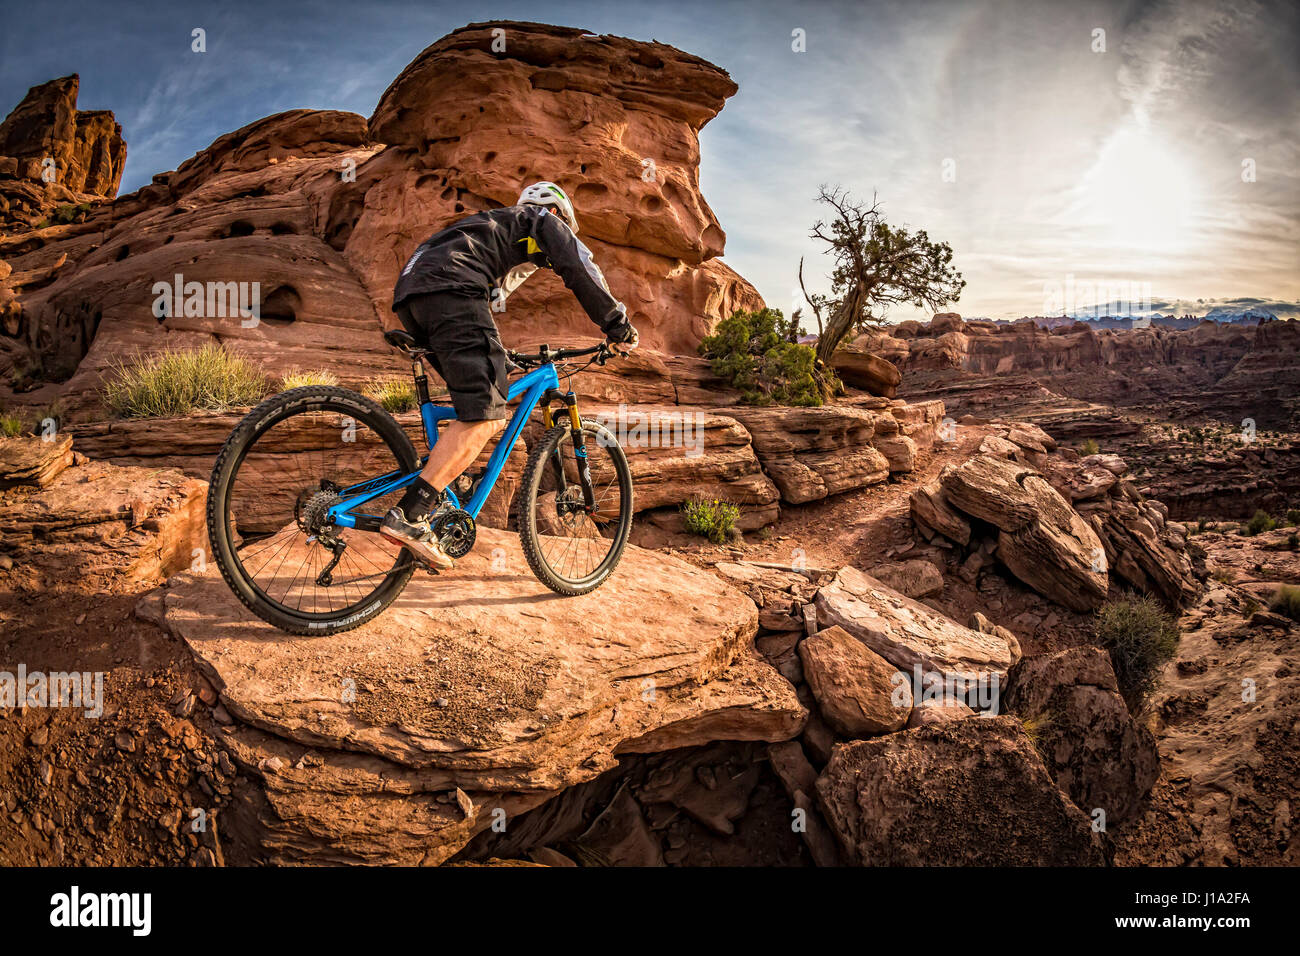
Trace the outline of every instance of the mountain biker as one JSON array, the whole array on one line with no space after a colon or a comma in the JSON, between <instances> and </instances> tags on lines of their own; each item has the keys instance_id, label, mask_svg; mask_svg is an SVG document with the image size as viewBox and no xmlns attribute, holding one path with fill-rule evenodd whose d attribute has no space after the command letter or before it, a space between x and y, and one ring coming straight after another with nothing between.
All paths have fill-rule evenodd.
<instances>
[{"instance_id":1,"label":"mountain biker","mask_svg":"<svg viewBox=\"0 0 1300 956\"><path fill-rule=\"evenodd\" d=\"M508 362L491 312L539 267L549 267L558 274L608 341L630 350L638 345L638 333L627 319L625 306L613 297L587 246L575 237L578 229L573 203L559 186L547 181L525 187L515 205L473 214L442 230L420 245L403 268L394 290L393 311L421 347L431 349L430 362L447 385L458 417L444 427L420 475L382 522L381 534L406 548L424 564L447 570L453 562L433 535L428 516L443 504L445 488L475 460L489 439L504 428Z\"/></svg>"}]
</instances>

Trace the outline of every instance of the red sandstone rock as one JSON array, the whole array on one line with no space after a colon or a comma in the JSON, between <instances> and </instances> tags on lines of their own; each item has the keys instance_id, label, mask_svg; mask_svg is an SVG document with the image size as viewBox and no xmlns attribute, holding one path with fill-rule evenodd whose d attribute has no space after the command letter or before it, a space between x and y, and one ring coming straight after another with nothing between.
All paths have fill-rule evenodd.
<instances>
[{"instance_id":1,"label":"red sandstone rock","mask_svg":"<svg viewBox=\"0 0 1300 956\"><path fill-rule=\"evenodd\" d=\"M0 210L0 230L41 220L57 205L109 199L116 195L125 163L126 145L111 111L77 111L79 77L75 74L32 87L0 126L0 196L5 204ZM46 180L45 159L53 159L53 180Z\"/></svg>"},{"instance_id":2,"label":"red sandstone rock","mask_svg":"<svg viewBox=\"0 0 1300 956\"><path fill-rule=\"evenodd\" d=\"M110 366L138 350L218 341L261 362L269 373L329 366L347 386L403 367L380 337L398 270L419 241L466 213L513 202L526 182L553 178L575 197L584 238L642 335L641 379L614 385L610 375L587 380L608 401L726 402L730 389L708 398L709 375L681 362L716 321L737 308L762 305L754 288L719 261L725 234L699 191L699 131L736 89L724 70L670 47L543 25L504 22L463 27L429 47L392 83L370 120L338 111L296 110L269 117L219 138L177 170L91 214L87 222L39 230L1 245L14 295L0 302L0 373L34 366L44 381L57 381L71 412L97 405L96 388ZM597 332L557 277L545 272L532 278L496 317L509 346L592 338ZM155 282L172 282L178 273L186 283L258 283L264 316L255 328L228 314L172 315L160 324L152 313ZM493 52L494 29L505 31L505 52Z\"/></svg>"}]
</instances>

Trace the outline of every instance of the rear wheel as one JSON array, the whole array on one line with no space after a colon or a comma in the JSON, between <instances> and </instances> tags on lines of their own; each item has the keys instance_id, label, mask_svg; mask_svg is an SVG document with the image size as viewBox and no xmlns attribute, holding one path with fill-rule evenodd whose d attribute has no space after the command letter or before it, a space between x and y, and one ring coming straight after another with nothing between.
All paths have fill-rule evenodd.
<instances>
[{"instance_id":1,"label":"rear wheel","mask_svg":"<svg viewBox=\"0 0 1300 956\"><path fill-rule=\"evenodd\" d=\"M560 424L547 431L531 452L517 499L515 519L523 551L536 577L555 592L569 596L591 592L608 578L621 558L631 529L633 502L632 478L625 454L612 433L596 422L582 421L586 461L590 470L594 507L588 507L583 491L570 426Z\"/></svg>"},{"instance_id":2,"label":"rear wheel","mask_svg":"<svg viewBox=\"0 0 1300 956\"><path fill-rule=\"evenodd\" d=\"M371 400L343 388L310 385L273 396L251 411L230 435L219 454L211 476L207 509L208 531L214 558L231 589L253 613L282 630L297 634L330 634L352 629L374 618L400 594L415 567L411 555L378 534L333 526L324 515L348 486L391 473L405 474L418 469L419 461L410 439L393 417ZM354 509L367 515L383 516L402 494L394 492Z\"/></svg>"}]
</instances>

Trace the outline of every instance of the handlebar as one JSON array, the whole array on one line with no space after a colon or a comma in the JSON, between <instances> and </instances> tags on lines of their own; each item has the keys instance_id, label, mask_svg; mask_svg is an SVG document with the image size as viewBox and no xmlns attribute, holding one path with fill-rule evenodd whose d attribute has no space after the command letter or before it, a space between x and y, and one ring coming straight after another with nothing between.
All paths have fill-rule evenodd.
<instances>
[{"instance_id":1,"label":"handlebar","mask_svg":"<svg viewBox=\"0 0 1300 956\"><path fill-rule=\"evenodd\" d=\"M603 342L595 346L581 349L569 348L552 349L549 345L542 345L539 352L526 354L510 350L505 351L511 362L522 367L535 367L559 361L592 355L596 356L594 362L603 366L611 357L626 355L626 353L616 348L609 342Z\"/></svg>"}]
</instances>

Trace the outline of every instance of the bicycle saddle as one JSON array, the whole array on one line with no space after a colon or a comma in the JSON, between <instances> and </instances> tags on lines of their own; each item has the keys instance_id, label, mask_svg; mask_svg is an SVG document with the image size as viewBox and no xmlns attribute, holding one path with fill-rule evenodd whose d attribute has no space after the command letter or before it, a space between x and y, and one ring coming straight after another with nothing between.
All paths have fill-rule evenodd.
<instances>
[{"instance_id":1,"label":"bicycle saddle","mask_svg":"<svg viewBox=\"0 0 1300 956\"><path fill-rule=\"evenodd\" d=\"M412 335L405 331L394 329L383 332L386 342L392 346L404 352L411 352L416 350L416 341Z\"/></svg>"}]
</instances>

